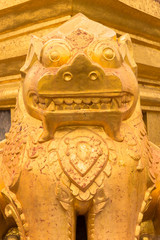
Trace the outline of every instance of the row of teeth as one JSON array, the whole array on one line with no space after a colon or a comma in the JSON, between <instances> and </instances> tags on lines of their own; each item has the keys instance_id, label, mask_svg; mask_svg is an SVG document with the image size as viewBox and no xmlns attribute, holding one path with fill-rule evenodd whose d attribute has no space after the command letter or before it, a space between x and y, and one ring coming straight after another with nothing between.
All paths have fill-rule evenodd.
<instances>
[{"instance_id":1,"label":"row of teeth","mask_svg":"<svg viewBox=\"0 0 160 240\"><path fill-rule=\"evenodd\" d=\"M35 96L34 94L33 99L34 106L40 108L44 110L49 110L51 111L68 109L72 110L81 109L111 109L124 108L130 106L131 100L132 100L132 96L130 95L125 95L112 98L107 97L101 98L86 98L88 97L80 98L44 98L40 97L38 98L36 94Z\"/></svg>"}]
</instances>

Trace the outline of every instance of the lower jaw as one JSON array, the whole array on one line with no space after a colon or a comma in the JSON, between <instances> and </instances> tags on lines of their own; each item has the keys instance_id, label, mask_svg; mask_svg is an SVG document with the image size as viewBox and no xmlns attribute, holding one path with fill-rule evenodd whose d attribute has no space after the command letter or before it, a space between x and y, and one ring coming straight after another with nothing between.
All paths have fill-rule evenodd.
<instances>
[{"instance_id":1,"label":"lower jaw","mask_svg":"<svg viewBox=\"0 0 160 240\"><path fill-rule=\"evenodd\" d=\"M83 111L85 112L77 112L74 114L70 112L65 112L61 112L53 114L48 114L42 115L41 119L43 123L43 131L42 135L39 140L40 142L44 142L53 138L54 136L55 131L60 127L73 126L98 126L103 127L106 134L112 138L116 141L121 141L123 140L121 136L120 135L120 128L123 114L119 112L114 112L106 113L106 111L100 111L102 112L97 111L93 112L87 112Z\"/></svg>"}]
</instances>

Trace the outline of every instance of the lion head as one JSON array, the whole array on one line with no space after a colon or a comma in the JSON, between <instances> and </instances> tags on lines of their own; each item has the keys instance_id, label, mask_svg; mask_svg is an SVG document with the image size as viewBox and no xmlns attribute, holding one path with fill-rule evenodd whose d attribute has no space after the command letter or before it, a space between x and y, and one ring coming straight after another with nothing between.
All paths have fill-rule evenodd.
<instances>
[{"instance_id":1,"label":"lion head","mask_svg":"<svg viewBox=\"0 0 160 240\"><path fill-rule=\"evenodd\" d=\"M121 139L119 132L121 121L129 118L135 109L138 98L138 85L136 77L136 65L134 61L131 40L128 34L122 36L117 38L116 33L112 30L87 18L83 14L78 14L48 35L42 38L33 36L28 54L24 65L21 70L24 79L23 88L23 96L25 105L28 112L32 117L42 120L43 124L44 132L41 138L41 142L47 140L53 137L55 130L59 127L69 125L93 125L102 126L108 135L114 139L120 141Z\"/></svg>"}]
</instances>

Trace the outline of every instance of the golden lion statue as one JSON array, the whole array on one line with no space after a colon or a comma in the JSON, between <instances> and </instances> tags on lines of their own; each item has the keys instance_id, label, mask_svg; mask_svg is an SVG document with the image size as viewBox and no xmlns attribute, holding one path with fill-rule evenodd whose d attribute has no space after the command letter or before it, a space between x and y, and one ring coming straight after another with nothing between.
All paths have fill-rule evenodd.
<instances>
[{"instance_id":1,"label":"golden lion statue","mask_svg":"<svg viewBox=\"0 0 160 240\"><path fill-rule=\"evenodd\" d=\"M28 240L76 240L76 226L77 216L82 215L86 218L87 240L128 240L149 239L149 235L157 237L160 232L159 175L160 149L148 141L140 107L138 84L136 77L136 64L133 58L132 44L128 34L117 38L116 33L112 30L96 22L90 20L80 13L43 38L33 37L25 63L21 70L23 79L20 88L14 115L9 133L6 134L6 138L1 144L0 157L1 161L0 230L0 237L7 240L15 239Z\"/></svg>"}]
</instances>

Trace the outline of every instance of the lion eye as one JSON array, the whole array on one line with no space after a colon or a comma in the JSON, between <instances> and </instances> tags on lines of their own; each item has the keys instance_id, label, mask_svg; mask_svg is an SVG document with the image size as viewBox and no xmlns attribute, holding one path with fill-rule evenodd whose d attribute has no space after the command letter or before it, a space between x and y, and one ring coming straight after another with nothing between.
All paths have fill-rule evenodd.
<instances>
[{"instance_id":1,"label":"lion eye","mask_svg":"<svg viewBox=\"0 0 160 240\"><path fill-rule=\"evenodd\" d=\"M41 57L42 55L42 64L46 67L59 67L68 62L71 56L71 52L69 46L62 40L52 40L47 43L42 50Z\"/></svg>"},{"instance_id":2,"label":"lion eye","mask_svg":"<svg viewBox=\"0 0 160 240\"><path fill-rule=\"evenodd\" d=\"M116 40L114 43L112 40L112 43L109 39L105 39L107 40L97 41L93 42L88 48L87 52L91 59L95 62L101 65L102 67L107 68L116 68L120 67L122 63L122 59L118 49L118 46Z\"/></svg>"},{"instance_id":3,"label":"lion eye","mask_svg":"<svg viewBox=\"0 0 160 240\"><path fill-rule=\"evenodd\" d=\"M105 48L102 53L102 54L104 58L104 59L109 60L110 60L110 61L114 59L115 55L115 53L113 49L109 48Z\"/></svg>"},{"instance_id":4,"label":"lion eye","mask_svg":"<svg viewBox=\"0 0 160 240\"><path fill-rule=\"evenodd\" d=\"M49 57L52 62L56 62L60 60L60 58L61 58L59 53L56 51L52 51L49 55Z\"/></svg>"}]
</instances>

